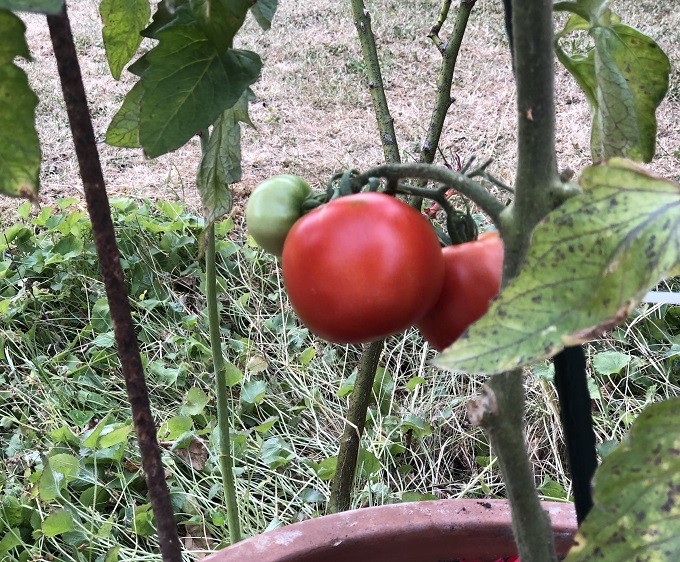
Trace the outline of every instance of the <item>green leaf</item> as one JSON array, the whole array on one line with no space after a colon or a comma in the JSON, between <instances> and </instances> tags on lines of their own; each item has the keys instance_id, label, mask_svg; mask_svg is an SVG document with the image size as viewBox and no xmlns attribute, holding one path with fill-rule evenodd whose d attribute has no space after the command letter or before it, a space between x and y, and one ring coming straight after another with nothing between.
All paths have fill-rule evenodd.
<instances>
[{"instance_id":1,"label":"green leaf","mask_svg":"<svg viewBox=\"0 0 680 562\"><path fill-rule=\"evenodd\" d=\"M276 424L279 419L279 416L270 416L264 421L260 424L252 428L255 432L263 434L268 432Z\"/></svg>"},{"instance_id":2,"label":"green leaf","mask_svg":"<svg viewBox=\"0 0 680 562\"><path fill-rule=\"evenodd\" d=\"M227 387L232 388L240 383L243 379L243 374L241 370L235 365L229 362L227 362L225 366L225 370L226 382Z\"/></svg>"},{"instance_id":3,"label":"green leaf","mask_svg":"<svg viewBox=\"0 0 680 562\"><path fill-rule=\"evenodd\" d=\"M118 545L114 547L112 547L106 554L106 558L105 556L104 562L119 562L119 558L120 546Z\"/></svg>"},{"instance_id":4,"label":"green leaf","mask_svg":"<svg viewBox=\"0 0 680 562\"><path fill-rule=\"evenodd\" d=\"M243 24L249 8L252 4L252 0L190 0L190 4L198 24L220 53L232 46L233 39Z\"/></svg>"},{"instance_id":5,"label":"green leaf","mask_svg":"<svg viewBox=\"0 0 680 562\"><path fill-rule=\"evenodd\" d=\"M541 496L557 500L563 500L568 499L568 495L564 488L561 484L550 478L546 477L538 487L538 491Z\"/></svg>"},{"instance_id":6,"label":"green leaf","mask_svg":"<svg viewBox=\"0 0 680 562\"><path fill-rule=\"evenodd\" d=\"M106 139L107 144L118 147L129 148L140 148L139 129L140 105L144 88L143 84L140 80L132 88L126 96L121 107L112 119L107 130Z\"/></svg>"},{"instance_id":7,"label":"green leaf","mask_svg":"<svg viewBox=\"0 0 680 562\"><path fill-rule=\"evenodd\" d=\"M4 554L23 543L21 532L19 528L12 527L12 528L7 529L4 535L0 541L0 555Z\"/></svg>"},{"instance_id":8,"label":"green leaf","mask_svg":"<svg viewBox=\"0 0 680 562\"><path fill-rule=\"evenodd\" d=\"M401 431L412 431L416 437L426 437L432 434L432 426L422 417L411 414L406 416L400 425Z\"/></svg>"},{"instance_id":9,"label":"green leaf","mask_svg":"<svg viewBox=\"0 0 680 562\"><path fill-rule=\"evenodd\" d=\"M318 478L323 481L328 481L332 480L335 474L337 466L337 456L333 456L325 459L313 467Z\"/></svg>"},{"instance_id":10,"label":"green leaf","mask_svg":"<svg viewBox=\"0 0 680 562\"><path fill-rule=\"evenodd\" d=\"M32 59L24 36L25 32L25 26L22 20L14 14L0 11L0 29L2 32L0 43L0 65L11 64L17 56L29 61Z\"/></svg>"},{"instance_id":11,"label":"green leaf","mask_svg":"<svg viewBox=\"0 0 680 562\"><path fill-rule=\"evenodd\" d=\"M230 49L224 52L218 51L186 9L178 8L178 17L158 32L159 44L149 52L147 57L149 66L142 76L143 91L140 103L139 138L142 146L148 156L155 157L178 148L187 142L195 134L213 124L222 113L236 103L246 89L260 76L261 61L258 55L249 51Z\"/></svg>"},{"instance_id":12,"label":"green leaf","mask_svg":"<svg viewBox=\"0 0 680 562\"><path fill-rule=\"evenodd\" d=\"M667 92L670 70L670 64L667 56L651 38L628 26L618 23L618 18L606 11L601 13L602 6L591 6L585 15L589 17L589 22L580 15L572 15L564 28L556 37L555 50L559 59L575 78L586 95L592 113L591 146L593 160L598 161L617 156L624 156L638 161L649 162L654 155L657 129L655 111ZM588 29L594 44L587 52L568 55L560 46L559 40L571 31Z\"/></svg>"},{"instance_id":13,"label":"green leaf","mask_svg":"<svg viewBox=\"0 0 680 562\"><path fill-rule=\"evenodd\" d=\"M355 369L348 378L343 380L338 390L337 395L339 398L343 398L349 395L352 391L355 385L357 373Z\"/></svg>"},{"instance_id":14,"label":"green leaf","mask_svg":"<svg viewBox=\"0 0 680 562\"><path fill-rule=\"evenodd\" d=\"M425 384L426 380L423 377L417 376L413 377L411 377L406 384L406 388L410 391L408 392L412 392L420 385Z\"/></svg>"},{"instance_id":15,"label":"green leaf","mask_svg":"<svg viewBox=\"0 0 680 562\"><path fill-rule=\"evenodd\" d=\"M292 451L292 447L283 439L279 437L273 437L265 441L262 446L261 453L262 460L269 468L273 470L287 464L296 457L295 453Z\"/></svg>"},{"instance_id":16,"label":"green leaf","mask_svg":"<svg viewBox=\"0 0 680 562\"><path fill-rule=\"evenodd\" d=\"M64 0L0 0L0 10L4 9L8 10L26 12L31 12L49 14L56 14L61 10Z\"/></svg>"},{"instance_id":17,"label":"green leaf","mask_svg":"<svg viewBox=\"0 0 680 562\"><path fill-rule=\"evenodd\" d=\"M102 448L108 448L121 443L126 443L129 435L133 430L132 423L121 425L102 435L99 441L99 446Z\"/></svg>"},{"instance_id":18,"label":"green leaf","mask_svg":"<svg viewBox=\"0 0 680 562\"><path fill-rule=\"evenodd\" d=\"M59 453L49 457L49 466L51 470L64 476L66 482L71 481L79 475L80 469L79 459L72 455L65 453Z\"/></svg>"},{"instance_id":19,"label":"green leaf","mask_svg":"<svg viewBox=\"0 0 680 562\"><path fill-rule=\"evenodd\" d=\"M253 380L243 383L240 398L241 402L244 404L253 406L258 405L263 401L266 394L267 387L265 381L257 380Z\"/></svg>"},{"instance_id":20,"label":"green leaf","mask_svg":"<svg viewBox=\"0 0 680 562\"><path fill-rule=\"evenodd\" d=\"M22 21L12 13L0 10L0 163L0 193L14 197L23 197L37 202L39 187L39 175L41 156L39 141L35 128L35 110L38 101L37 97L30 88L25 72L13 63L14 57L22 57L30 61L30 57L24 35L25 27Z\"/></svg>"},{"instance_id":21,"label":"green leaf","mask_svg":"<svg viewBox=\"0 0 680 562\"><path fill-rule=\"evenodd\" d=\"M132 529L135 534L144 537L149 537L155 534L153 513L150 502L140 506L136 506L134 510L134 515Z\"/></svg>"},{"instance_id":22,"label":"green leaf","mask_svg":"<svg viewBox=\"0 0 680 562\"><path fill-rule=\"evenodd\" d=\"M142 37L140 32L148 24L150 16L149 0L102 0L99 10L103 25L102 34L108 63L113 77L118 80L123 69L137 51L141 43Z\"/></svg>"},{"instance_id":23,"label":"green leaf","mask_svg":"<svg viewBox=\"0 0 680 562\"><path fill-rule=\"evenodd\" d=\"M597 353L593 358L592 362L594 370L600 375L609 376L620 373L622 370L630 364L632 358L630 355L623 353L614 351Z\"/></svg>"},{"instance_id":24,"label":"green leaf","mask_svg":"<svg viewBox=\"0 0 680 562\"><path fill-rule=\"evenodd\" d=\"M649 174L641 167L629 161L615 159L605 165L594 166L585 170L580 180L584 193L572 198L547 216L536 229L523 267L519 275L491 305L489 312L434 361L439 367L470 372L497 373L533 363L552 356L567 346L585 342L624 321L650 288L680 263L680 185Z\"/></svg>"},{"instance_id":25,"label":"green leaf","mask_svg":"<svg viewBox=\"0 0 680 562\"><path fill-rule=\"evenodd\" d=\"M270 29L278 4L278 0L259 0L252 5L251 12L262 29L266 31Z\"/></svg>"},{"instance_id":26,"label":"green leaf","mask_svg":"<svg viewBox=\"0 0 680 562\"><path fill-rule=\"evenodd\" d=\"M402 503L416 502L437 500L438 498L434 494L430 493L407 492L403 492L400 499Z\"/></svg>"},{"instance_id":27,"label":"green leaf","mask_svg":"<svg viewBox=\"0 0 680 562\"><path fill-rule=\"evenodd\" d=\"M46 517L42 524L42 530L46 537L54 537L70 531L74 529L72 514L64 509L60 509Z\"/></svg>"},{"instance_id":28,"label":"green leaf","mask_svg":"<svg viewBox=\"0 0 680 562\"><path fill-rule=\"evenodd\" d=\"M302 366L308 366L313 359L314 359L316 355L316 351L314 347L308 347L300 353L299 357L299 361Z\"/></svg>"},{"instance_id":29,"label":"green leaf","mask_svg":"<svg viewBox=\"0 0 680 562\"><path fill-rule=\"evenodd\" d=\"M197 186L206 215L206 221L209 225L232 210L232 196L228 185L241 180L241 137L240 122L251 123L248 114L248 102L254 96L248 87L234 106L224 111L214 124L198 170L197 179Z\"/></svg>"},{"instance_id":30,"label":"green leaf","mask_svg":"<svg viewBox=\"0 0 680 562\"><path fill-rule=\"evenodd\" d=\"M628 438L604 459L594 478L594 506L576 536L576 544L569 553L566 562L604 561L609 562L628 562L632 560L652 560L662 562L675 562L680 555L680 536L677 531L678 519L680 515L680 460L678 438L680 431L680 399L675 398L647 406L632 426Z\"/></svg>"},{"instance_id":31,"label":"green leaf","mask_svg":"<svg viewBox=\"0 0 680 562\"><path fill-rule=\"evenodd\" d=\"M369 478L373 475L379 472L381 468L381 464L379 460L371 451L361 448L358 457L358 461L357 474L364 478Z\"/></svg>"},{"instance_id":32,"label":"green leaf","mask_svg":"<svg viewBox=\"0 0 680 562\"><path fill-rule=\"evenodd\" d=\"M159 439L170 441L174 441L182 435L192 430L193 424L192 418L188 416L173 416L161 425L158 431Z\"/></svg>"},{"instance_id":33,"label":"green leaf","mask_svg":"<svg viewBox=\"0 0 680 562\"><path fill-rule=\"evenodd\" d=\"M197 387L191 387L188 391L185 397L185 402L181 408L180 411L182 415L194 416L201 414L210 400L203 390Z\"/></svg>"},{"instance_id":34,"label":"green leaf","mask_svg":"<svg viewBox=\"0 0 680 562\"><path fill-rule=\"evenodd\" d=\"M100 436L109 422L111 416L108 413L89 433L82 441L82 446L88 448L93 449L97 448L98 441Z\"/></svg>"}]
</instances>

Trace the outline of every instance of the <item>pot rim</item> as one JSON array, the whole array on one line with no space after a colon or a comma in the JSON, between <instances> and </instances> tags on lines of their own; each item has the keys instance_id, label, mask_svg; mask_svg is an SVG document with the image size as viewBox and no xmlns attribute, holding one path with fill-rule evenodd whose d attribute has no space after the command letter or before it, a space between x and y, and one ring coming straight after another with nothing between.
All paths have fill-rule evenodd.
<instances>
[{"instance_id":1,"label":"pot rim","mask_svg":"<svg viewBox=\"0 0 680 562\"><path fill-rule=\"evenodd\" d=\"M446 499L385 505L348 511L307 520L275 529L247 539L207 557L203 562L301 562L369 559L373 561L390 560L394 562L401 560L413 562L412 554L406 554L406 549L415 546L419 562L447 562L465 558L480 560L490 560L517 554L512 533L510 507L507 500L466 499ZM546 501L541 504L551 520L558 556L565 556L571 545L577 528L574 506L570 503Z\"/></svg>"}]
</instances>

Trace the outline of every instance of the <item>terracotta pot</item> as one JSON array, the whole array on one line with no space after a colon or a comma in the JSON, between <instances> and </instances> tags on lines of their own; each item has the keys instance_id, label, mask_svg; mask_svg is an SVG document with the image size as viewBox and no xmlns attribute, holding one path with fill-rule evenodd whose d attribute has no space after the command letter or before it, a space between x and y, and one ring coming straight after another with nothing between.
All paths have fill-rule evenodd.
<instances>
[{"instance_id":1,"label":"terracotta pot","mask_svg":"<svg viewBox=\"0 0 680 562\"><path fill-rule=\"evenodd\" d=\"M487 562L517 554L511 530L509 504L504 500L440 500L398 504L355 510L308 520L273 530L243 541L205 558L204 562L451 562L463 559ZM559 557L565 556L571 545L577 526L573 504L544 502L544 506L552 521L556 546Z\"/></svg>"}]
</instances>

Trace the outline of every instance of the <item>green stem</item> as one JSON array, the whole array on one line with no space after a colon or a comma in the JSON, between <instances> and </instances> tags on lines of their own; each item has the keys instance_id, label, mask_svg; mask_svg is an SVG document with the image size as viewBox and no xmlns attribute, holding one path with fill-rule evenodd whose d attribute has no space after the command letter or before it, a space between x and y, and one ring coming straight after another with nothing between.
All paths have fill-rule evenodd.
<instances>
[{"instance_id":1,"label":"green stem","mask_svg":"<svg viewBox=\"0 0 680 562\"><path fill-rule=\"evenodd\" d=\"M522 261L534 228L541 219L557 205L552 194L563 187L557 168L555 148L555 126L552 0L514 0L512 12L517 91L518 133L518 165L515 181L516 193L507 218L508 228L504 235L507 257L504 272L507 278L514 276Z\"/></svg>"},{"instance_id":2,"label":"green stem","mask_svg":"<svg viewBox=\"0 0 680 562\"><path fill-rule=\"evenodd\" d=\"M361 436L363 432L377 367L382 352L383 340L370 344L365 348L360 361L354 387L351 394L349 406L339 450L336 471L332 484L331 496L328 506L328 513L335 513L350 509L352 489L355 475Z\"/></svg>"},{"instance_id":3,"label":"green stem","mask_svg":"<svg viewBox=\"0 0 680 562\"><path fill-rule=\"evenodd\" d=\"M552 42L553 27L552 14L553 0L512 0L512 21L518 105L518 166L515 184L516 190L513 204L501 218L505 248L504 274L503 283L507 284L518 272L535 226L555 205L549 193L561 182L557 171L555 149L555 115L553 93L554 72ZM483 426L498 458L512 511L514 535L522 562L549 562L557 560L549 518L541 507L523 433L524 393L522 371L514 371L493 376L488 382L482 397L470 404L471 420Z\"/></svg>"},{"instance_id":4,"label":"green stem","mask_svg":"<svg viewBox=\"0 0 680 562\"><path fill-rule=\"evenodd\" d=\"M238 504L236 495L231 451L230 430L230 412L226 379L226 371L221 347L220 324L217 299L216 266L216 247L214 223L210 223L206 231L206 293L210 340L216 384L217 410L217 419L220 445L219 460L223 483L223 490L227 511L227 519L231 545L242 540ZM201 147L204 152L207 144L208 135L207 131L202 131L201 137Z\"/></svg>"},{"instance_id":5,"label":"green stem","mask_svg":"<svg viewBox=\"0 0 680 562\"><path fill-rule=\"evenodd\" d=\"M372 30L370 13L366 8L363 0L351 0L352 12L360 43L369 81L369 88L376 117L386 162L400 162L400 155L394 125L394 120L391 116L386 98L374 34Z\"/></svg>"},{"instance_id":6,"label":"green stem","mask_svg":"<svg viewBox=\"0 0 680 562\"><path fill-rule=\"evenodd\" d=\"M492 449L497 457L511 510L515 539L522 562L557 562L550 519L546 512L542 509L535 485L534 476L527 450L523 428L524 401L523 373L519 370L493 376L486 384L481 397L468 403L468 414L471 422L482 426L487 434Z\"/></svg>"},{"instance_id":7,"label":"green stem","mask_svg":"<svg viewBox=\"0 0 680 562\"><path fill-rule=\"evenodd\" d=\"M437 82L437 94L426 137L421 150L421 162L432 163L436 154L447 113L454 100L451 94L453 77L457 60L471 12L477 0L463 0L460 4L457 14L452 35L447 42L437 41L439 31L448 13L451 0L444 0L438 22L428 35L434 42L442 54L442 61Z\"/></svg>"},{"instance_id":8,"label":"green stem","mask_svg":"<svg viewBox=\"0 0 680 562\"><path fill-rule=\"evenodd\" d=\"M360 184L364 184L372 177L382 177L388 179L388 181L406 178L423 179L440 183L459 192L470 200L486 213L492 222L498 227L502 226L500 218L502 212L506 210L506 206L485 189L481 184L463 174L456 172L444 167L421 163L411 163L407 164L386 164L371 169L355 177L354 181Z\"/></svg>"}]
</instances>

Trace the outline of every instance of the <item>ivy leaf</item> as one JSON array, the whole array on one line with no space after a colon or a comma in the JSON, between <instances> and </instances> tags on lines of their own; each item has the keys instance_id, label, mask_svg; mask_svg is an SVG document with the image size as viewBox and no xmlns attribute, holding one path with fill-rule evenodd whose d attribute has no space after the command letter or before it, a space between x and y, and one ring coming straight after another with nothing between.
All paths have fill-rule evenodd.
<instances>
[{"instance_id":1,"label":"ivy leaf","mask_svg":"<svg viewBox=\"0 0 680 562\"><path fill-rule=\"evenodd\" d=\"M234 37L243 24L249 8L252 4L251 0L190 0L191 7L198 24L219 51L223 51L231 47Z\"/></svg>"},{"instance_id":2,"label":"ivy leaf","mask_svg":"<svg viewBox=\"0 0 680 562\"><path fill-rule=\"evenodd\" d=\"M149 23L150 13L150 8L148 0L102 0L99 9L103 24L102 35L108 63L113 77L118 80L123 69L137 51L141 43L142 37L140 32Z\"/></svg>"},{"instance_id":3,"label":"ivy leaf","mask_svg":"<svg viewBox=\"0 0 680 562\"><path fill-rule=\"evenodd\" d=\"M614 159L607 164L586 168L580 180L583 193L570 199L544 219L536 229L522 270L491 305L489 312L434 361L439 367L470 372L497 373L536 362L554 355L565 347L585 342L624 320L651 287L680 264L680 184L652 175L633 162L621 159Z\"/></svg>"},{"instance_id":4,"label":"ivy leaf","mask_svg":"<svg viewBox=\"0 0 680 562\"><path fill-rule=\"evenodd\" d=\"M206 223L210 224L229 212L232 206L232 197L228 185L240 181L241 177L241 137L240 122L245 122L251 124L248 114L248 102L253 96L252 91L247 89L236 104L231 108L227 109L217 120L214 125L207 144L207 148L202 158L197 175L197 186L206 215Z\"/></svg>"},{"instance_id":5,"label":"ivy leaf","mask_svg":"<svg viewBox=\"0 0 680 562\"><path fill-rule=\"evenodd\" d=\"M142 76L143 90L140 102L139 133L140 142L147 155L152 158L176 149L184 144L195 134L213 124L222 113L236 103L247 88L260 76L261 61L258 55L249 51L231 49L221 53L209 39L188 10L178 8L176 19L158 31L159 44L147 55L149 66Z\"/></svg>"},{"instance_id":6,"label":"ivy leaf","mask_svg":"<svg viewBox=\"0 0 680 562\"><path fill-rule=\"evenodd\" d=\"M626 562L633 560L675 561L680 554L680 536L677 532L677 524L680 513L680 460L678 437L680 430L680 399L676 398L647 406L632 426L628 438L605 457L594 478L594 506L575 537L575 542L565 562L605 561L610 562Z\"/></svg>"},{"instance_id":7,"label":"ivy leaf","mask_svg":"<svg viewBox=\"0 0 680 562\"><path fill-rule=\"evenodd\" d=\"M29 12L49 14L55 14L59 13L63 5L63 0L0 0L0 10L8 10L25 12Z\"/></svg>"},{"instance_id":8,"label":"ivy leaf","mask_svg":"<svg viewBox=\"0 0 680 562\"><path fill-rule=\"evenodd\" d=\"M278 4L278 0L257 0L257 2L253 4L251 11L257 22L263 30L267 31L270 29Z\"/></svg>"},{"instance_id":9,"label":"ivy leaf","mask_svg":"<svg viewBox=\"0 0 680 562\"><path fill-rule=\"evenodd\" d=\"M594 162L618 156L623 156L637 161L650 162L654 154L657 128L655 112L668 90L670 64L667 56L653 40L640 32L619 22L618 17L605 8L602 0L589 0L576 4L568 2L559 3L560 8L574 12L561 32L556 35L555 48L557 57L575 78L585 94L591 109L592 120L591 137L591 151ZM576 30L588 30L594 44L584 53L567 54L561 47L559 42L561 38Z\"/></svg>"},{"instance_id":10,"label":"ivy leaf","mask_svg":"<svg viewBox=\"0 0 680 562\"><path fill-rule=\"evenodd\" d=\"M0 193L15 197L24 197L36 202L38 197L41 154L40 146L35 127L35 110L38 101L37 97L30 88L25 72L14 64L13 59L18 56L30 61L30 56L24 35L25 27L22 21L11 12L0 10L0 163Z\"/></svg>"}]
</instances>

